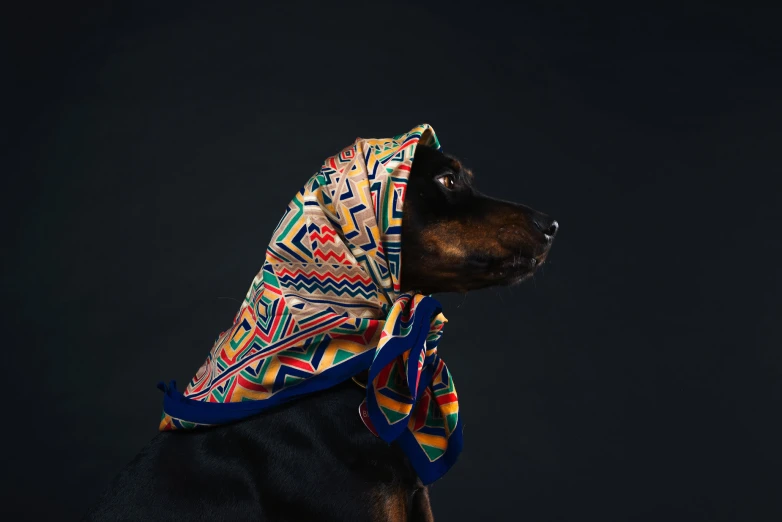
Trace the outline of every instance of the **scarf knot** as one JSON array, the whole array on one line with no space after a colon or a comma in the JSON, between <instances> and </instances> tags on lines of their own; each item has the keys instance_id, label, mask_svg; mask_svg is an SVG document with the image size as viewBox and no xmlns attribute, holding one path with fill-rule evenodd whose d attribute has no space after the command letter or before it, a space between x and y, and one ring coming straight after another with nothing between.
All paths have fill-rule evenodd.
<instances>
[{"instance_id":1,"label":"scarf knot","mask_svg":"<svg viewBox=\"0 0 782 522\"><path fill-rule=\"evenodd\" d=\"M369 372L366 397L359 411L368 412L362 418L369 429L388 442L397 441L408 455L418 455L411 462L424 483L431 483L447 471L457 458L462 446L457 395L453 380L444 362L436 351L446 320L437 301L429 296L402 294L396 301L390 312L384 328Z\"/></svg>"}]
</instances>

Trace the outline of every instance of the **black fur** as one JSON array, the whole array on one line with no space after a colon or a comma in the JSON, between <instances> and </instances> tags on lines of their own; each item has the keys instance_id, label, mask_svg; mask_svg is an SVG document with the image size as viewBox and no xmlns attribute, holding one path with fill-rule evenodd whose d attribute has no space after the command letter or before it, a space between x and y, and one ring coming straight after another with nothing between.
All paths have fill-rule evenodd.
<instances>
[{"instance_id":1,"label":"black fur","mask_svg":"<svg viewBox=\"0 0 782 522\"><path fill-rule=\"evenodd\" d=\"M358 409L365 392L351 380L339 386L307 396L244 421L216 428L159 433L112 483L106 494L86 520L183 520L366 521L375 519L376 505L384 494L406 490L411 511L415 493L422 485L399 448L389 445L370 433L359 418Z\"/></svg>"}]
</instances>

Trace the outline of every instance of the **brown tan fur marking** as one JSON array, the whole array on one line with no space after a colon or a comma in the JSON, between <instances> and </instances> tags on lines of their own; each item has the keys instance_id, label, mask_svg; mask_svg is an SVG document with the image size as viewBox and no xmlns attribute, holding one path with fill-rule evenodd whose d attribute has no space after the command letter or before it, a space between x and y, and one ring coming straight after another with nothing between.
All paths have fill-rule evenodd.
<instances>
[{"instance_id":1,"label":"brown tan fur marking","mask_svg":"<svg viewBox=\"0 0 782 522\"><path fill-rule=\"evenodd\" d=\"M407 492L404 488L398 487L384 487L373 490L373 522L408 522L407 505Z\"/></svg>"}]
</instances>

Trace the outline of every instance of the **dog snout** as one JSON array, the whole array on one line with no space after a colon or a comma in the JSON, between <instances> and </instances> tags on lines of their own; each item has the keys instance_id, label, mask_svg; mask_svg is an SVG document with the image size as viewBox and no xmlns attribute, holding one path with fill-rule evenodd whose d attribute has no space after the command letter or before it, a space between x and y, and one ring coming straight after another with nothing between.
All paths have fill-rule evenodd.
<instances>
[{"instance_id":1,"label":"dog snout","mask_svg":"<svg viewBox=\"0 0 782 522\"><path fill-rule=\"evenodd\" d=\"M546 243L551 243L556 235L559 228L559 225L557 221L547 216L541 214L536 216L533 220L533 222L537 230L543 234Z\"/></svg>"}]
</instances>

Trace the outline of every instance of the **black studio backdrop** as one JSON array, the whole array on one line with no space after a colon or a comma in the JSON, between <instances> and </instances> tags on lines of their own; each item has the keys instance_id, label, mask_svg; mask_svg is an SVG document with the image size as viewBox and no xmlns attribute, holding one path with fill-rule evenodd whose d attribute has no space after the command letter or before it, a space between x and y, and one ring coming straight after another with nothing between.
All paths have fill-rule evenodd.
<instances>
[{"instance_id":1,"label":"black studio backdrop","mask_svg":"<svg viewBox=\"0 0 782 522\"><path fill-rule=\"evenodd\" d=\"M534 279L518 287L440 296L449 320L440 350L456 378L465 422L465 450L455 468L431 489L437 520L634 521L773 521L782 519L780 395L782 360L779 192L782 89L778 10L721 5L654 8L632 4L600 7L538 2L521 5L366 3L338 6L293 1L276 7L257 2L42 4L11 8L4 15L7 55L2 198L5 398L2 509L15 519L76 519L156 431L162 398L154 383L163 378L187 382L205 357L215 336L228 326L261 262L269 236L292 195L326 158L360 136L390 136L422 122L433 124L445 148L475 170L479 189L551 213L562 225L549 262Z\"/></svg>"}]
</instances>

